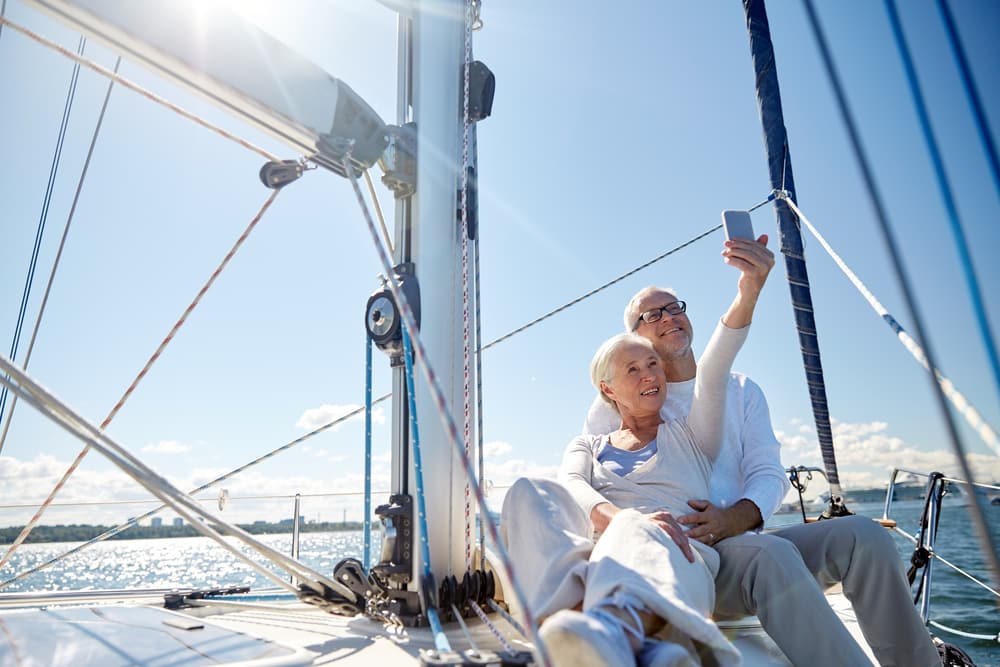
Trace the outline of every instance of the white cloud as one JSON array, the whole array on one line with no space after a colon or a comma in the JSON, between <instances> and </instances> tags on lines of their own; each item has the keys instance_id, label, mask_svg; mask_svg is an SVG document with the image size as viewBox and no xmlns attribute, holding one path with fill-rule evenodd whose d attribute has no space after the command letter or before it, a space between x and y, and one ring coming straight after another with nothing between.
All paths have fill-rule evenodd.
<instances>
[{"instance_id":1,"label":"white cloud","mask_svg":"<svg viewBox=\"0 0 1000 667\"><path fill-rule=\"evenodd\" d=\"M357 414L332 427L331 430L336 431L345 423L364 419L364 412L361 406L353 404L347 405L333 405L325 404L319 407L305 410L296 422L297 426L311 431L341 418L354 411L358 411ZM373 407L372 412L372 424L384 424L386 419L384 410L380 407Z\"/></svg>"},{"instance_id":2,"label":"white cloud","mask_svg":"<svg viewBox=\"0 0 1000 667\"><path fill-rule=\"evenodd\" d=\"M489 462L485 463L485 477L491 481L494 486L508 486L521 477L541 477L555 479L559 467L555 465L542 465L521 459L513 459L497 463Z\"/></svg>"},{"instance_id":3,"label":"white cloud","mask_svg":"<svg viewBox=\"0 0 1000 667\"><path fill-rule=\"evenodd\" d=\"M95 508L78 506L70 508L62 507L64 503L142 501L151 500L151 495L117 469L93 470L91 461L84 460L54 498L54 505L47 508L41 522L45 524L86 523L97 523ZM38 455L32 460L22 460L11 457L0 457L0 503L11 507L5 508L2 517L3 525L23 524L32 516L69 468L70 461L60 461L49 455ZM135 505L118 506L115 512L124 518L143 512L145 505L139 502Z\"/></svg>"},{"instance_id":4,"label":"white cloud","mask_svg":"<svg viewBox=\"0 0 1000 667\"><path fill-rule=\"evenodd\" d=\"M185 452L191 450L191 446L177 441L166 440L157 443L145 445L141 450L144 452L159 454L176 454Z\"/></svg>"},{"instance_id":5,"label":"white cloud","mask_svg":"<svg viewBox=\"0 0 1000 667\"><path fill-rule=\"evenodd\" d=\"M260 519L275 520L291 517L295 493L302 494L302 512L309 519L342 520L345 510L348 520L361 520L364 482L362 473L346 473L340 477L316 479L308 476L312 471L296 475L278 476L268 472L250 469L195 495L209 512L218 513L217 500L220 489L227 489L230 502L219 516L228 522L239 523ZM75 472L55 499L56 505L48 508L40 523L47 525L79 523L117 525L130 517L142 515L160 505L142 486L116 469L106 470L88 469L94 463L88 458ZM0 517L0 525L22 525L31 517L69 466L70 460L62 461L48 455L41 455L29 461L0 455L0 505L7 505ZM229 472L230 468L204 467L191 470L182 477L172 476L168 481L185 493ZM386 502L390 481L389 465L375 463L372 474L373 505ZM159 514L169 521L174 517L173 511L166 509ZM279 496L274 499L261 499L262 496Z\"/></svg>"},{"instance_id":6,"label":"white cloud","mask_svg":"<svg viewBox=\"0 0 1000 667\"><path fill-rule=\"evenodd\" d=\"M873 488L886 487L893 468L904 468L925 473L938 471L952 477L962 478L959 463L950 449L925 450L912 447L900 438L892 434L888 423L880 421L861 423L840 422L834 419L832 423L835 451L839 475L844 488ZM782 445L782 459L784 464L824 467L816 436L805 437L799 428L797 433L791 434L780 431L775 432ZM1000 458L989 454L968 454L968 462L977 481L988 482L1000 479ZM810 494L825 491L826 484L819 482L821 488L808 490Z\"/></svg>"},{"instance_id":7,"label":"white cloud","mask_svg":"<svg viewBox=\"0 0 1000 667\"><path fill-rule=\"evenodd\" d=\"M510 453L512 451L512 447L509 443L501 441L494 441L492 442L484 443L483 448L484 458L495 458L503 456Z\"/></svg>"},{"instance_id":8,"label":"white cloud","mask_svg":"<svg viewBox=\"0 0 1000 667\"><path fill-rule=\"evenodd\" d=\"M219 485L228 490L231 499L221 518L233 522L290 517L294 493L302 494L302 508L307 517L341 520L345 512L349 521L361 518L363 475L357 468L334 477L323 476L343 469L324 462L345 456L341 451L312 448L323 468L315 467L284 476L252 468L199 495L208 509L215 511ZM892 467L900 466L925 472L937 470L954 477L962 476L952 453L946 449L927 451L908 446L885 422L851 423L833 421L840 477L846 489L885 487ZM153 508L150 493L120 472L88 458L56 498L57 503L137 501L126 505L52 507L47 511L42 523L117 523ZM6 509L0 517L2 525L24 524L69 466L69 460L59 460L49 455L39 455L28 461L0 455L0 504L26 506ZM520 458L503 460L514 450L507 442L495 441L487 444L486 477L496 489L490 496L490 505L498 508L507 486L521 476L555 478L558 467ZM786 425L788 432L778 432L784 464L823 467L815 435L801 433L797 424ZM374 505L386 502L391 466L388 451L382 446L373 455ZM185 471L182 476L171 476L171 483L187 492L231 470L213 465ZM978 481L1000 480L1000 458L987 453L968 456ZM185 447L179 443L161 442L145 450L161 452ZM807 492L809 497L827 490L818 476ZM248 500L247 496L272 496L282 496L274 500ZM162 514L168 521L173 515L168 511Z\"/></svg>"}]
</instances>

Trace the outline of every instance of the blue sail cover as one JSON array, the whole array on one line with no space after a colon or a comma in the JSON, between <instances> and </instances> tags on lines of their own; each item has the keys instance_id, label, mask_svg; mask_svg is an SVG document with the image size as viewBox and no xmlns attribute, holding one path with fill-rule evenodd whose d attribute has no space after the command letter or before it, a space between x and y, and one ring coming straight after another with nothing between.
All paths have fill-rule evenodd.
<instances>
[{"instance_id":1,"label":"blue sail cover","mask_svg":"<svg viewBox=\"0 0 1000 667\"><path fill-rule=\"evenodd\" d=\"M775 207L779 227L780 249L785 259L790 292L817 432L827 477L831 487L831 500L840 495L839 480L832 438L832 432L808 276L803 251L801 233L794 214L783 199L775 199ZM771 185L774 190L784 190L792 200L797 202L789 148L783 116L773 48L766 11L763 0L743 0L755 73L755 81Z\"/></svg>"}]
</instances>

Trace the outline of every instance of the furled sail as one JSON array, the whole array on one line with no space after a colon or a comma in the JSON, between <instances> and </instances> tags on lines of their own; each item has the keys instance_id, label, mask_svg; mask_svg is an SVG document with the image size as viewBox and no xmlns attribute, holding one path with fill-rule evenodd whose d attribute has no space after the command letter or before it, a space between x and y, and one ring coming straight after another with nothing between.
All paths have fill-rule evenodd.
<instances>
[{"instance_id":1,"label":"furled sail","mask_svg":"<svg viewBox=\"0 0 1000 667\"><path fill-rule=\"evenodd\" d=\"M801 234L794 214L782 198L778 197L775 202L780 236L780 249L785 258L786 269L809 392L826 475L831 488L830 514L844 514L832 436L832 431L809 282L805 261ZM763 0L743 0L755 72L755 81L771 184L776 192L783 192L795 202L795 188L787 137L783 119L779 88L767 15Z\"/></svg>"}]
</instances>

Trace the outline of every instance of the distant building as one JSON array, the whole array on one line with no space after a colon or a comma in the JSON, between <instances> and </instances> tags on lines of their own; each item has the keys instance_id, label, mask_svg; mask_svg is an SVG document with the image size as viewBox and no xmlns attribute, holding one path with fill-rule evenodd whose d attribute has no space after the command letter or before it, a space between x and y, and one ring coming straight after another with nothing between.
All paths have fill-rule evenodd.
<instances>
[{"instance_id":1,"label":"distant building","mask_svg":"<svg viewBox=\"0 0 1000 667\"><path fill-rule=\"evenodd\" d=\"M180 527L184 525L184 520L180 517L175 517L173 520L172 525L176 527Z\"/></svg>"},{"instance_id":2,"label":"distant building","mask_svg":"<svg viewBox=\"0 0 1000 667\"><path fill-rule=\"evenodd\" d=\"M159 517L155 517L151 519L151 526L155 528L161 527L163 523L163 519Z\"/></svg>"}]
</instances>

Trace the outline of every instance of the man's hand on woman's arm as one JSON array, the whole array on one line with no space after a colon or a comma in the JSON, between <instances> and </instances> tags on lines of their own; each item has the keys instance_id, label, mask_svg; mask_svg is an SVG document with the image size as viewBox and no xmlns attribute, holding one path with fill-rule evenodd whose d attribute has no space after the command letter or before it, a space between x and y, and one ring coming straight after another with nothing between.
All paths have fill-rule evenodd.
<instances>
[{"instance_id":1,"label":"man's hand on woman's arm","mask_svg":"<svg viewBox=\"0 0 1000 667\"><path fill-rule=\"evenodd\" d=\"M691 527L687 534L689 538L711 545L725 538L734 536L759 527L762 523L761 513L753 502L744 498L727 508L721 508L704 499L688 500L688 505L698 511L681 517L678 522Z\"/></svg>"}]
</instances>

